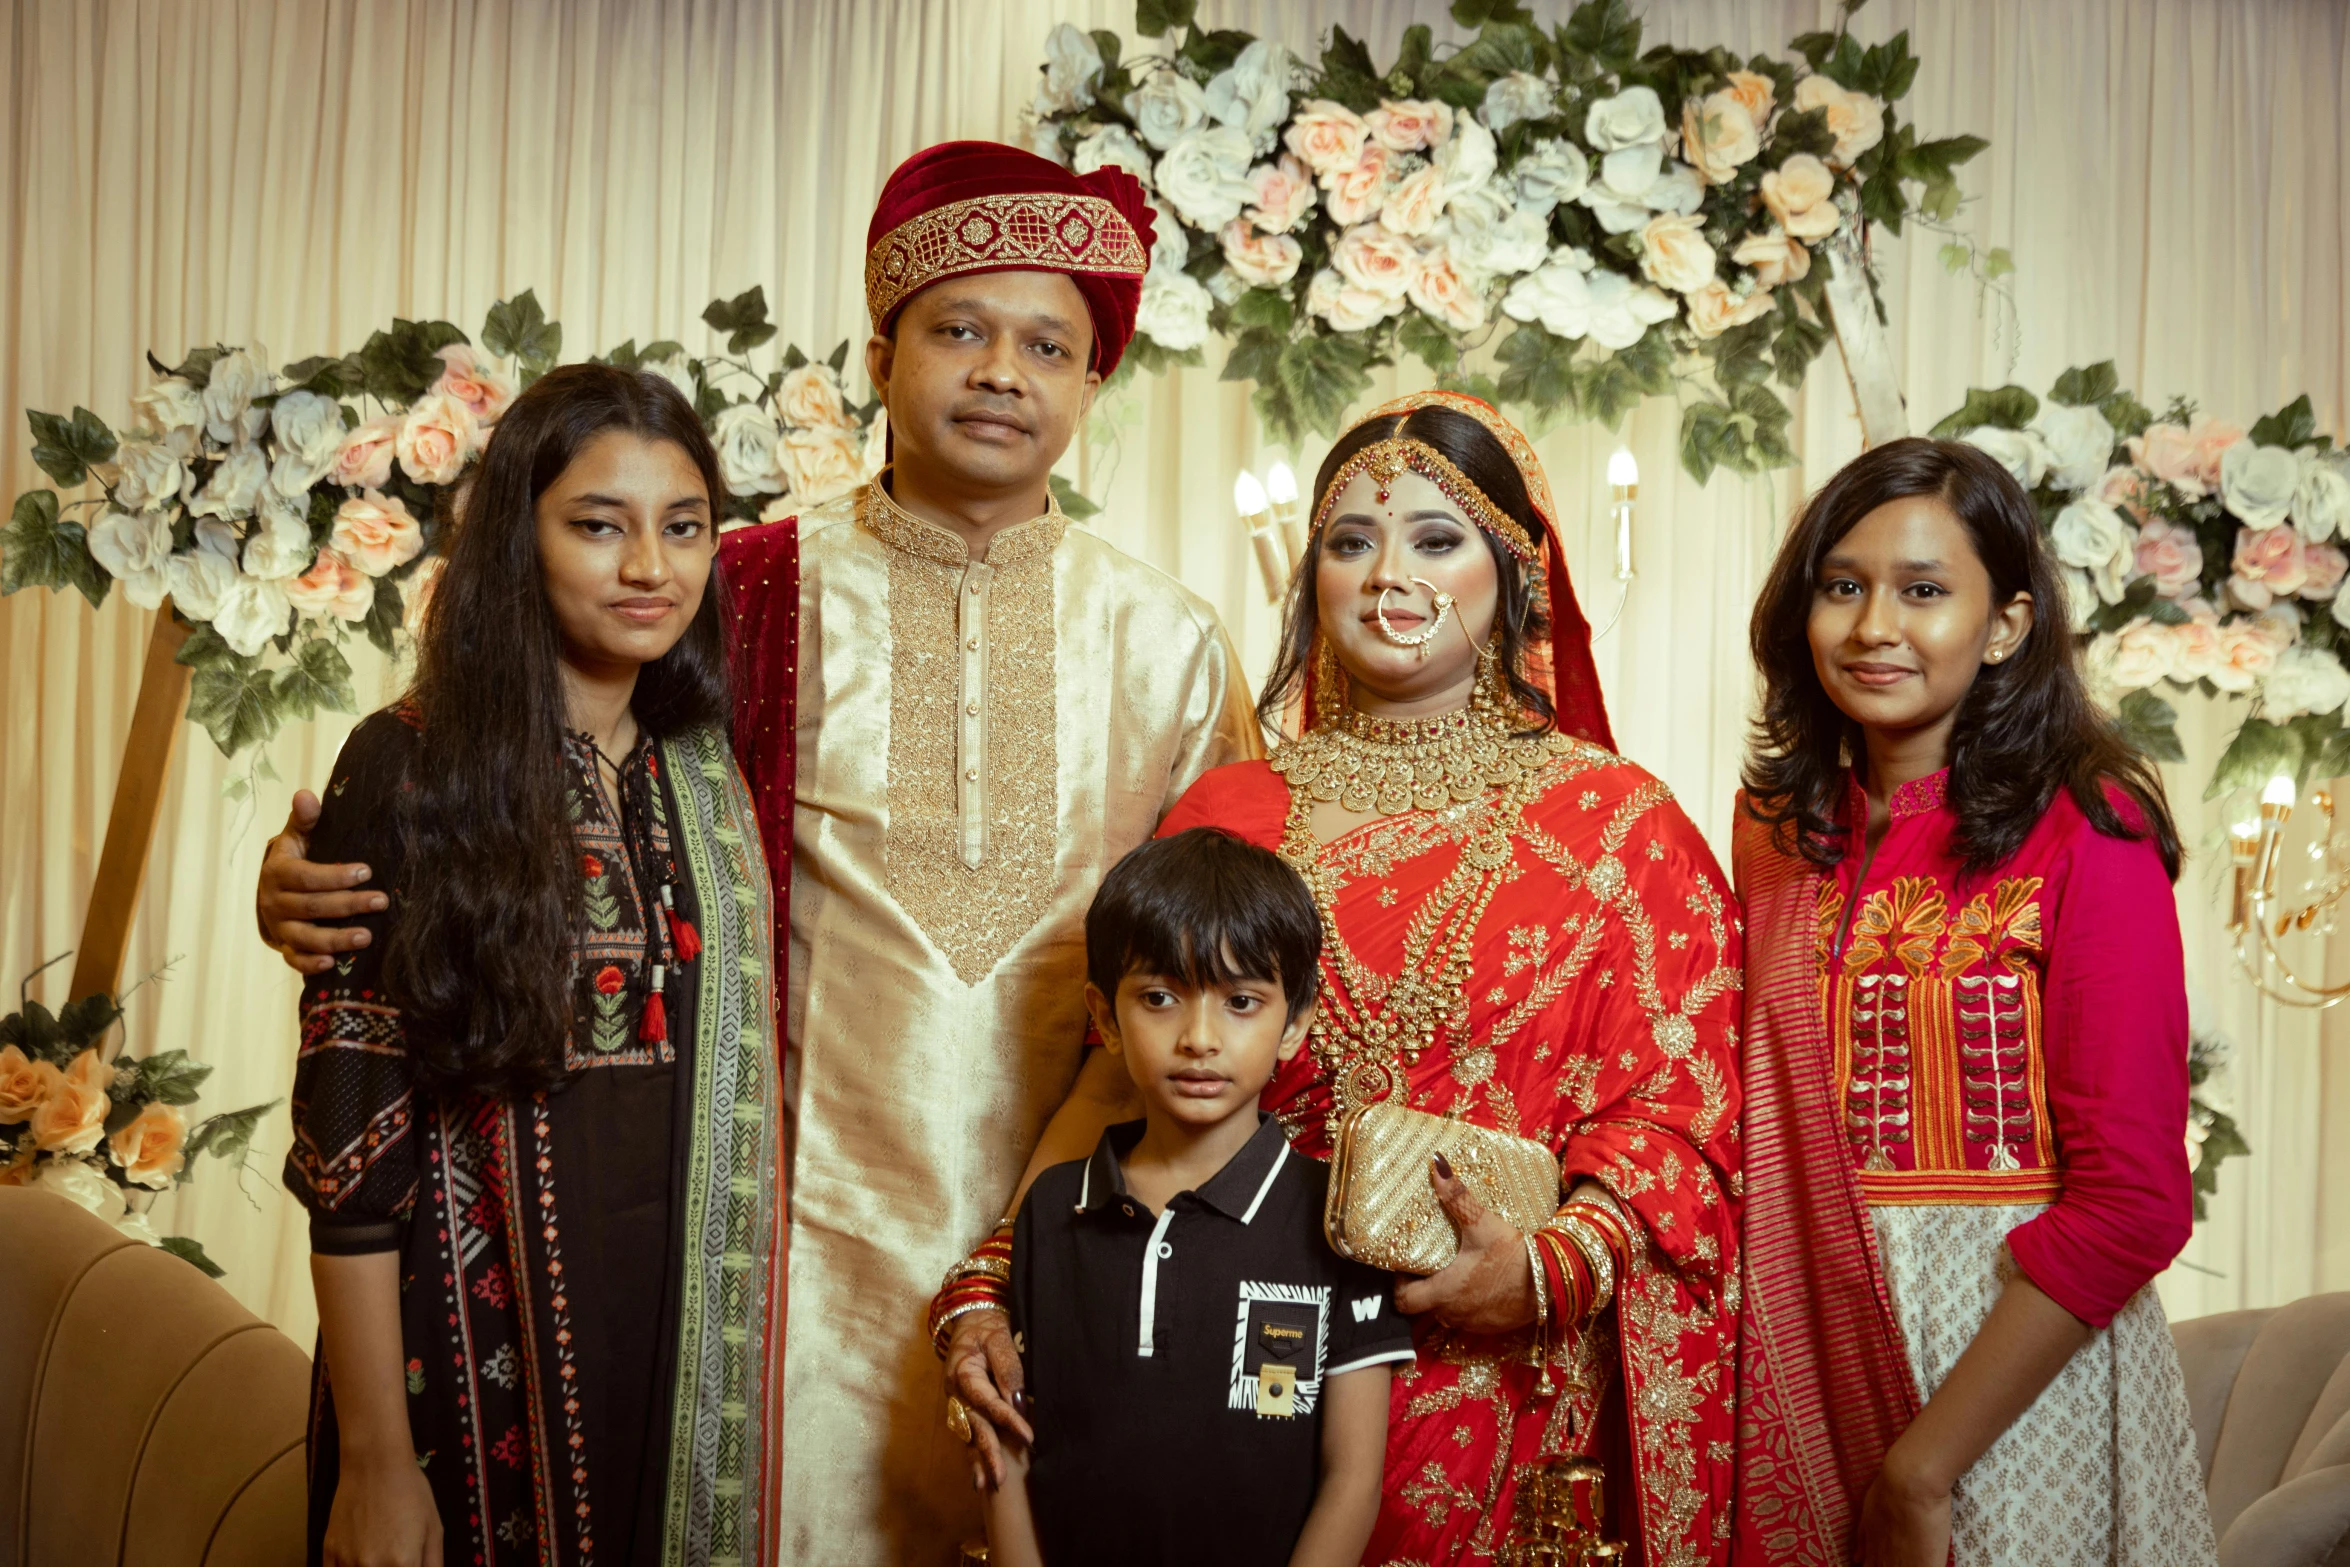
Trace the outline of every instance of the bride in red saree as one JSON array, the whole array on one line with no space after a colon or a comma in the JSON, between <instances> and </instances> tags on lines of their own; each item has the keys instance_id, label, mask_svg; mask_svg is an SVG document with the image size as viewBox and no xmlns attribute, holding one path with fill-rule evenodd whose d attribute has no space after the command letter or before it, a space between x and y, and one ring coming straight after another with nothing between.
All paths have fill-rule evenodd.
<instances>
[{"instance_id":1,"label":"bride in red saree","mask_svg":"<svg viewBox=\"0 0 2350 1567\"><path fill-rule=\"evenodd\" d=\"M1300 1151L1327 1159L1338 1115L1378 1098L1539 1141L1559 1157L1569 1201L1531 1236L1486 1211L1445 1168L1430 1175L1461 1242L1452 1265L1399 1288L1398 1306L1415 1315L1416 1363L1396 1377L1381 1511L1366 1563L1506 1563L1543 1487L1528 1480L1584 1458L1605 1468L1605 1532L1653 1567L1723 1560L1730 1528L1739 1195L1735 1042L1741 972L1739 914L1709 849L1659 780L1613 754L1583 621L1557 545L1548 485L1524 437L1481 401L1433 391L1383 405L1340 438L1319 475L1312 540L1292 590L1284 655L1265 696L1268 720L1300 708L1311 720L1267 760L1212 770L1176 806L1161 831L1212 825L1281 851L1313 887L1327 932L1312 1049L1281 1068L1264 1093Z\"/></svg>"}]
</instances>

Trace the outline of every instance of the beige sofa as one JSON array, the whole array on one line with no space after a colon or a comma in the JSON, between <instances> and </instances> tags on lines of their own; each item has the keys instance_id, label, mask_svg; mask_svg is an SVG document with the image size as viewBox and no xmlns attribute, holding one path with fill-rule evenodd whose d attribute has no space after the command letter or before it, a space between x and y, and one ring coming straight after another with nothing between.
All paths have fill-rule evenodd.
<instances>
[{"instance_id":1,"label":"beige sofa","mask_svg":"<svg viewBox=\"0 0 2350 1567\"><path fill-rule=\"evenodd\" d=\"M2223 1567L2350 1567L2350 1292L2304 1298L2287 1306L2190 1319L2174 1325Z\"/></svg>"},{"instance_id":2,"label":"beige sofa","mask_svg":"<svg viewBox=\"0 0 2350 1567\"><path fill-rule=\"evenodd\" d=\"M304 1438L309 1362L302 1350L186 1262L136 1241L54 1194L0 1187L0 1567L298 1567L303 1559L305 1506Z\"/></svg>"}]
</instances>

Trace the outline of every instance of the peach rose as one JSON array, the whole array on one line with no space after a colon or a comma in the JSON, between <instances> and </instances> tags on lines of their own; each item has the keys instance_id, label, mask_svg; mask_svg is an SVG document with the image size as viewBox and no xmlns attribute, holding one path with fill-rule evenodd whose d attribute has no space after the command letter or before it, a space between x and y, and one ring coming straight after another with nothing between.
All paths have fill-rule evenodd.
<instances>
[{"instance_id":1,"label":"peach rose","mask_svg":"<svg viewBox=\"0 0 2350 1567\"><path fill-rule=\"evenodd\" d=\"M1420 255L1409 240L1386 229L1381 223L1371 222L1347 230L1332 248L1331 265L1346 284L1390 302L1404 298L1420 265Z\"/></svg>"},{"instance_id":2,"label":"peach rose","mask_svg":"<svg viewBox=\"0 0 2350 1567\"><path fill-rule=\"evenodd\" d=\"M40 1071L40 1064L33 1062L14 1044L0 1047L0 1125L11 1125L28 1121L47 1096L48 1086Z\"/></svg>"},{"instance_id":3,"label":"peach rose","mask_svg":"<svg viewBox=\"0 0 2350 1567\"><path fill-rule=\"evenodd\" d=\"M1381 145L1394 152L1422 151L1439 146L1450 138L1454 112L1448 104L1435 101L1407 100L1383 100L1380 105L1363 117L1371 136Z\"/></svg>"},{"instance_id":4,"label":"peach rose","mask_svg":"<svg viewBox=\"0 0 2350 1567\"><path fill-rule=\"evenodd\" d=\"M331 614L354 624L366 620L374 601L374 584L333 547L320 548L310 570L284 582L286 597L296 610L306 615L321 616Z\"/></svg>"},{"instance_id":5,"label":"peach rose","mask_svg":"<svg viewBox=\"0 0 2350 1567\"><path fill-rule=\"evenodd\" d=\"M1380 222L1393 233L1414 237L1423 236L1432 230L1443 209L1447 192L1441 171L1429 165L1408 176L1388 192L1379 214Z\"/></svg>"},{"instance_id":6,"label":"peach rose","mask_svg":"<svg viewBox=\"0 0 2350 1567\"><path fill-rule=\"evenodd\" d=\"M2197 420L2187 433L2198 479L2206 493L2219 489L2221 477L2221 463L2226 451L2246 437L2242 428L2229 422L2205 418Z\"/></svg>"},{"instance_id":7,"label":"peach rose","mask_svg":"<svg viewBox=\"0 0 2350 1567\"><path fill-rule=\"evenodd\" d=\"M1243 216L1265 234L1287 234L1316 203L1315 186L1311 171L1295 157L1286 155L1277 161L1259 166L1249 175L1256 192L1254 205L1244 210Z\"/></svg>"},{"instance_id":8,"label":"peach rose","mask_svg":"<svg viewBox=\"0 0 2350 1567\"><path fill-rule=\"evenodd\" d=\"M2341 548L2330 544L2304 545L2304 557L2308 578L2299 591L2299 597L2313 601L2332 600L2341 589L2346 568L2350 568L2350 559Z\"/></svg>"},{"instance_id":9,"label":"peach rose","mask_svg":"<svg viewBox=\"0 0 2350 1567\"><path fill-rule=\"evenodd\" d=\"M812 362L786 373L778 389L782 418L786 424L794 427L842 430L851 428L838 374L827 363Z\"/></svg>"},{"instance_id":10,"label":"peach rose","mask_svg":"<svg viewBox=\"0 0 2350 1567\"><path fill-rule=\"evenodd\" d=\"M1344 332L1361 331L1375 325L1393 312L1394 306L1387 298L1349 284L1333 269L1324 266L1310 280L1305 303L1308 312L1327 321L1333 330Z\"/></svg>"},{"instance_id":11,"label":"peach rose","mask_svg":"<svg viewBox=\"0 0 2350 1567\"><path fill-rule=\"evenodd\" d=\"M2171 485L2189 498L2200 498L2206 491L2192 439L2184 428L2173 424L2151 424L2139 435L2128 438L2126 444L2134 464L2148 476Z\"/></svg>"},{"instance_id":12,"label":"peach rose","mask_svg":"<svg viewBox=\"0 0 2350 1567\"><path fill-rule=\"evenodd\" d=\"M114 1162L122 1167L126 1181L155 1189L169 1188L185 1165L184 1147L188 1130L180 1108L153 1101L142 1108L136 1118L110 1135L108 1145Z\"/></svg>"},{"instance_id":13,"label":"peach rose","mask_svg":"<svg viewBox=\"0 0 2350 1567\"><path fill-rule=\"evenodd\" d=\"M1441 250L1423 259L1409 284L1408 297L1420 310L1459 331L1471 331L1485 324L1488 316L1487 303L1481 292L1466 281L1449 254Z\"/></svg>"},{"instance_id":14,"label":"peach rose","mask_svg":"<svg viewBox=\"0 0 2350 1567\"><path fill-rule=\"evenodd\" d=\"M1642 244L1641 267L1647 277L1663 287L1685 294L1693 293L1714 280L1717 261L1716 252L1703 236L1703 218L1697 215L1662 215L1650 220L1641 233Z\"/></svg>"},{"instance_id":15,"label":"peach rose","mask_svg":"<svg viewBox=\"0 0 2350 1567\"><path fill-rule=\"evenodd\" d=\"M437 352L446 369L430 391L455 398L469 409L480 426L487 427L494 424L512 402L519 388L513 378L490 364L485 364L467 344L448 344Z\"/></svg>"},{"instance_id":16,"label":"peach rose","mask_svg":"<svg viewBox=\"0 0 2350 1567\"><path fill-rule=\"evenodd\" d=\"M47 1152L84 1153L97 1146L104 1134L104 1123L112 1105L107 1091L112 1079L112 1069L93 1048L82 1051L63 1073L47 1062L35 1066L47 1086L43 1101L31 1117L30 1126L34 1147Z\"/></svg>"},{"instance_id":17,"label":"peach rose","mask_svg":"<svg viewBox=\"0 0 2350 1567\"><path fill-rule=\"evenodd\" d=\"M779 450L791 492L805 509L815 507L858 487L864 478L859 450L847 430L796 429L785 434Z\"/></svg>"},{"instance_id":18,"label":"peach rose","mask_svg":"<svg viewBox=\"0 0 2350 1567\"><path fill-rule=\"evenodd\" d=\"M2144 505L2144 477L2136 468L2128 466L2113 466L2108 469L2093 491L2095 498L2108 505L2126 510L2141 521L2145 520Z\"/></svg>"},{"instance_id":19,"label":"peach rose","mask_svg":"<svg viewBox=\"0 0 2350 1567\"><path fill-rule=\"evenodd\" d=\"M412 406L401 423L394 445L399 464L411 479L423 484L444 485L454 481L479 444L479 426L469 406L449 394L430 393Z\"/></svg>"},{"instance_id":20,"label":"peach rose","mask_svg":"<svg viewBox=\"0 0 2350 1567\"><path fill-rule=\"evenodd\" d=\"M1228 266L1243 282L1255 287L1279 287L1293 279L1302 261L1301 242L1287 235L1262 233L1245 218L1236 218L1219 232L1219 240Z\"/></svg>"},{"instance_id":21,"label":"peach rose","mask_svg":"<svg viewBox=\"0 0 2350 1567\"><path fill-rule=\"evenodd\" d=\"M2200 579L2204 562L2200 545L2193 530L2158 519L2149 520L2140 530L2134 548L2135 574L2154 577L2158 595L2176 600L2193 592Z\"/></svg>"},{"instance_id":22,"label":"peach rose","mask_svg":"<svg viewBox=\"0 0 2350 1567\"><path fill-rule=\"evenodd\" d=\"M1812 154L1800 153L1789 157L1778 169L1765 173L1758 187L1765 206L1786 234L1801 239L1820 239L1834 233L1842 219L1833 202L1835 177L1826 164Z\"/></svg>"},{"instance_id":23,"label":"peach rose","mask_svg":"<svg viewBox=\"0 0 2350 1567\"><path fill-rule=\"evenodd\" d=\"M2172 674L2174 666L2175 642L2169 628L2146 618L2140 618L2127 625L2113 643L2107 673L2116 690L2129 691L2151 686Z\"/></svg>"},{"instance_id":24,"label":"peach rose","mask_svg":"<svg viewBox=\"0 0 2350 1567\"><path fill-rule=\"evenodd\" d=\"M2298 593L2310 579L2305 545L2288 523L2264 529L2239 529L2228 586L2229 596L2245 608L2257 612L2267 609L2274 600Z\"/></svg>"},{"instance_id":25,"label":"peach rose","mask_svg":"<svg viewBox=\"0 0 2350 1567\"><path fill-rule=\"evenodd\" d=\"M1848 91L1827 77L1816 73L1799 81L1793 102L1797 113L1825 108L1827 128L1837 138L1829 160L1840 167L1850 167L1856 159L1883 139L1884 130L1882 103L1867 94Z\"/></svg>"},{"instance_id":26,"label":"peach rose","mask_svg":"<svg viewBox=\"0 0 2350 1567\"><path fill-rule=\"evenodd\" d=\"M388 416L362 422L346 434L328 475L336 483L352 487L381 488L389 479L400 420Z\"/></svg>"},{"instance_id":27,"label":"peach rose","mask_svg":"<svg viewBox=\"0 0 2350 1567\"><path fill-rule=\"evenodd\" d=\"M1333 177L1357 166L1370 133L1365 119L1339 103L1326 99L1307 100L1292 120L1283 138L1287 149L1319 177L1324 188L1329 189Z\"/></svg>"},{"instance_id":28,"label":"peach rose","mask_svg":"<svg viewBox=\"0 0 2350 1567\"><path fill-rule=\"evenodd\" d=\"M2221 644L2217 614L2204 606L2186 622L2172 626L2172 666L2182 684L2210 677L2221 661Z\"/></svg>"},{"instance_id":29,"label":"peach rose","mask_svg":"<svg viewBox=\"0 0 2350 1567\"><path fill-rule=\"evenodd\" d=\"M1758 287L1742 299L1725 284L1716 280L1687 295L1688 320L1692 330L1699 339L1711 339L1734 327L1759 319L1775 307L1770 289Z\"/></svg>"},{"instance_id":30,"label":"peach rose","mask_svg":"<svg viewBox=\"0 0 2350 1567\"><path fill-rule=\"evenodd\" d=\"M1757 123L1742 100L1730 91L1718 91L1702 99L1685 101L1682 119L1682 156L1708 184L1725 184L1736 178L1738 168L1753 159L1761 149Z\"/></svg>"},{"instance_id":31,"label":"peach rose","mask_svg":"<svg viewBox=\"0 0 2350 1567\"><path fill-rule=\"evenodd\" d=\"M342 558L366 576L379 577L415 558L423 550L420 526L401 500L369 487L360 498L348 499L337 509L329 542Z\"/></svg>"},{"instance_id":32,"label":"peach rose","mask_svg":"<svg viewBox=\"0 0 2350 1567\"><path fill-rule=\"evenodd\" d=\"M1734 71L1728 74L1724 91L1735 98L1745 108L1758 131L1766 126L1775 104L1775 90L1772 78L1750 71Z\"/></svg>"},{"instance_id":33,"label":"peach rose","mask_svg":"<svg viewBox=\"0 0 2350 1567\"><path fill-rule=\"evenodd\" d=\"M1348 169L1322 178L1326 206L1333 220L1343 227L1351 227L1375 216L1385 199L1389 184L1390 156L1384 147L1372 142L1364 147L1356 164Z\"/></svg>"},{"instance_id":34,"label":"peach rose","mask_svg":"<svg viewBox=\"0 0 2350 1567\"><path fill-rule=\"evenodd\" d=\"M2206 676L2221 690L2232 693L2248 692L2273 669L2287 641L2280 641L2276 630L2257 617L2220 623L2216 632L2217 658Z\"/></svg>"},{"instance_id":35,"label":"peach rose","mask_svg":"<svg viewBox=\"0 0 2350 1567\"><path fill-rule=\"evenodd\" d=\"M1804 278L1808 273L1810 252L1807 246L1775 227L1747 235L1731 253L1732 262L1753 268L1760 287L1773 288Z\"/></svg>"}]
</instances>

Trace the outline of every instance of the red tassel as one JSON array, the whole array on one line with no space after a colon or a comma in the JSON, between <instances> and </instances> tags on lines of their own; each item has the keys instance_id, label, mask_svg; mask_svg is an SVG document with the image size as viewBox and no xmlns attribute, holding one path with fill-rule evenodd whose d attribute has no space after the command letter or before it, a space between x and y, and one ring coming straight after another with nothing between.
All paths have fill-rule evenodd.
<instances>
[{"instance_id":1,"label":"red tassel","mask_svg":"<svg viewBox=\"0 0 2350 1567\"><path fill-rule=\"evenodd\" d=\"M647 1042L661 1042L666 1040L667 1034L664 1000L660 993L656 992L647 997L639 1032L639 1040Z\"/></svg>"},{"instance_id":2,"label":"red tassel","mask_svg":"<svg viewBox=\"0 0 2350 1567\"><path fill-rule=\"evenodd\" d=\"M680 964L693 961L700 953L702 944L695 927L672 908L666 911L669 919L675 958Z\"/></svg>"}]
</instances>

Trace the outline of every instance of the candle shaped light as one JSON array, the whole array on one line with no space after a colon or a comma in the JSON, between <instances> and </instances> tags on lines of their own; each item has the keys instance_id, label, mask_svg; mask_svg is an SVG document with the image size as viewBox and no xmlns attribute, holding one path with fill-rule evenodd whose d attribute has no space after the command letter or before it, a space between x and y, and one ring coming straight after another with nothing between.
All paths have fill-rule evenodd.
<instances>
[{"instance_id":1,"label":"candle shaped light","mask_svg":"<svg viewBox=\"0 0 2350 1567\"><path fill-rule=\"evenodd\" d=\"M2240 933L2250 921L2250 898L2253 871L2259 852L2262 828L2259 820L2247 818L2232 825L2228 836L2232 871L2232 889L2230 931Z\"/></svg>"},{"instance_id":2,"label":"candle shaped light","mask_svg":"<svg viewBox=\"0 0 2350 1567\"><path fill-rule=\"evenodd\" d=\"M1638 480L1637 462L1627 448L1619 448L1610 456L1607 466L1607 478L1613 494L1611 510L1617 525L1616 562L1616 579L1629 582L1634 574L1632 555L1632 519Z\"/></svg>"},{"instance_id":3,"label":"candle shaped light","mask_svg":"<svg viewBox=\"0 0 2350 1567\"><path fill-rule=\"evenodd\" d=\"M2297 794L2294 778L2288 775L2279 774L2272 778L2262 792L2259 809L2261 826L2257 865L2252 879L2258 896L2264 900L2276 895L2277 864L2280 854L2282 830L2292 814Z\"/></svg>"},{"instance_id":4,"label":"candle shaped light","mask_svg":"<svg viewBox=\"0 0 2350 1567\"><path fill-rule=\"evenodd\" d=\"M1274 522L1280 530L1292 570L1305 554L1305 532L1295 475L1286 461L1276 460L1269 468L1264 479L1264 488Z\"/></svg>"},{"instance_id":5,"label":"candle shaped light","mask_svg":"<svg viewBox=\"0 0 2350 1567\"><path fill-rule=\"evenodd\" d=\"M1234 485L1234 503L1243 525L1248 530L1268 602L1279 602L1285 588L1287 574L1281 556L1281 547L1272 522L1265 488L1253 473L1243 469L1237 476Z\"/></svg>"}]
</instances>

